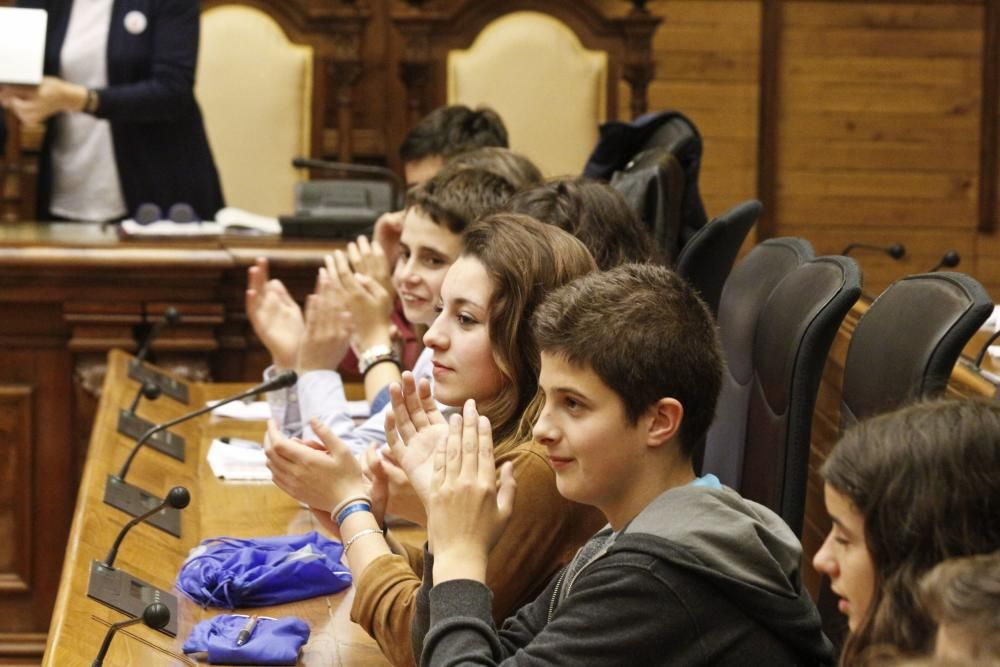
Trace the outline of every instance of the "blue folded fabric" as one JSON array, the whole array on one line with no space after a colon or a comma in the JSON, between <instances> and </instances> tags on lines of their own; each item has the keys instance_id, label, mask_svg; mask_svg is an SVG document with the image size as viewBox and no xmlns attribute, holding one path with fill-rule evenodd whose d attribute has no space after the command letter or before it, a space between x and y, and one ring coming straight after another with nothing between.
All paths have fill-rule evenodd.
<instances>
[{"instance_id":1,"label":"blue folded fabric","mask_svg":"<svg viewBox=\"0 0 1000 667\"><path fill-rule=\"evenodd\" d=\"M245 616L231 615L220 615L197 624L182 648L184 653L207 652L209 663L236 665L296 665L301 647L309 640L310 628L303 620L295 617L286 617L275 619L259 618L249 639L243 646L237 646L236 642L240 632L246 625L249 619Z\"/></svg>"},{"instance_id":2,"label":"blue folded fabric","mask_svg":"<svg viewBox=\"0 0 1000 667\"><path fill-rule=\"evenodd\" d=\"M351 585L351 573L341 561L343 546L314 532L301 535L242 539L226 537L207 539L192 551L179 572L176 587L202 607L221 607L230 609L274 605L337 592Z\"/></svg>"}]
</instances>

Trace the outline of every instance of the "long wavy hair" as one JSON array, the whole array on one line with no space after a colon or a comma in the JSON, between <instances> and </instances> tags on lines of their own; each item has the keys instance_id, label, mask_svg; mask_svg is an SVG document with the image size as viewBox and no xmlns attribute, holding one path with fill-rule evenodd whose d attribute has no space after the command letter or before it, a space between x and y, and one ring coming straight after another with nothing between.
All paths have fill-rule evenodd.
<instances>
[{"instance_id":1,"label":"long wavy hair","mask_svg":"<svg viewBox=\"0 0 1000 667\"><path fill-rule=\"evenodd\" d=\"M537 393L540 355L531 331L530 320L535 309L550 291L596 269L594 260L584 245L568 233L524 215L496 214L481 219L469 227L463 237L461 257L474 257L482 263L492 283L492 293L488 308L488 322L493 358L504 380L502 389L495 398L478 409L492 420L496 453L501 454L530 439L536 408L531 407Z\"/></svg>"},{"instance_id":2,"label":"long wavy hair","mask_svg":"<svg viewBox=\"0 0 1000 667\"><path fill-rule=\"evenodd\" d=\"M872 649L887 644L907 656L927 652L933 645L935 624L917 600L919 579L939 562L952 557L988 553L1000 548L1000 403L969 399L924 402L862 422L846 432L820 471L827 484L850 500L863 517L865 540L874 568L875 589L866 616L846 640L841 657L842 665L858 665Z\"/></svg>"}]
</instances>

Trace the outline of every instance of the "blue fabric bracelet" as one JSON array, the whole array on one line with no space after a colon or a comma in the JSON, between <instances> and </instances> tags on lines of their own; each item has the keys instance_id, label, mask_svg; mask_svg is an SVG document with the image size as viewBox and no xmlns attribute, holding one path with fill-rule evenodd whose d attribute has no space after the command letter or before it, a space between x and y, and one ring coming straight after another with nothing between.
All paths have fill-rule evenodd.
<instances>
[{"instance_id":1,"label":"blue fabric bracelet","mask_svg":"<svg viewBox=\"0 0 1000 667\"><path fill-rule=\"evenodd\" d=\"M371 512L371 508L370 504L365 502L358 502L347 505L338 515L335 520L339 528L349 515L361 511Z\"/></svg>"}]
</instances>

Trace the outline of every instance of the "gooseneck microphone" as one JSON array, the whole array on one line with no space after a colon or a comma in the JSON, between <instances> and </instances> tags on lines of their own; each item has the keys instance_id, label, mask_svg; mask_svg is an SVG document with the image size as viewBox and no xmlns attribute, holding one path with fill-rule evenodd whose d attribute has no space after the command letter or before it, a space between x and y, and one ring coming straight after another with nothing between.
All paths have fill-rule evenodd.
<instances>
[{"instance_id":1,"label":"gooseneck microphone","mask_svg":"<svg viewBox=\"0 0 1000 667\"><path fill-rule=\"evenodd\" d=\"M980 368L989 348L1000 336L1000 328L989 337L981 348L975 359L974 364L976 368Z\"/></svg>"},{"instance_id":2,"label":"gooseneck microphone","mask_svg":"<svg viewBox=\"0 0 1000 667\"><path fill-rule=\"evenodd\" d=\"M895 243L888 246L882 246L860 243L851 243L844 248L840 254L846 256L850 254L855 249L873 250L882 252L896 260L902 259L906 255L906 250L904 245L900 243Z\"/></svg>"},{"instance_id":3,"label":"gooseneck microphone","mask_svg":"<svg viewBox=\"0 0 1000 667\"><path fill-rule=\"evenodd\" d=\"M114 636L119 629L141 622L153 629L162 629L170 622L171 616L170 611L166 605L158 602L154 602L145 607L140 617L112 624L106 634L100 649L91 667L102 667L104 659Z\"/></svg>"},{"instance_id":4,"label":"gooseneck microphone","mask_svg":"<svg viewBox=\"0 0 1000 667\"><path fill-rule=\"evenodd\" d=\"M119 548L126 534L136 525L144 521L154 514L159 512L168 506L178 510L187 507L191 499L189 491L184 486L175 486L168 493L165 499L155 507L128 522L119 533L102 564L107 568L112 568Z\"/></svg>"},{"instance_id":5,"label":"gooseneck microphone","mask_svg":"<svg viewBox=\"0 0 1000 667\"><path fill-rule=\"evenodd\" d=\"M145 360L152 345L164 327L168 325L174 325L181 321L181 314L175 307L168 307L163 314L163 318L155 323L148 333L135 356L137 361L141 362Z\"/></svg>"},{"instance_id":6,"label":"gooseneck microphone","mask_svg":"<svg viewBox=\"0 0 1000 667\"><path fill-rule=\"evenodd\" d=\"M120 481L124 479L135 456L141 447L156 434L182 422L189 420L211 411L226 404L264 393L289 387L295 384L297 380L297 374L290 370L282 373L269 381L262 383L250 389L194 411L157 425L146 431L139 439L129 454L117 476Z\"/></svg>"},{"instance_id":7,"label":"gooseneck microphone","mask_svg":"<svg viewBox=\"0 0 1000 667\"><path fill-rule=\"evenodd\" d=\"M117 428L117 432L133 440L137 439L155 425L135 413L142 397L150 401L155 400L164 392L158 383L150 379L141 380L141 385L129 407L119 410ZM153 437L149 444L158 451L184 462L185 442L184 438L168 431L160 433Z\"/></svg>"},{"instance_id":8,"label":"gooseneck microphone","mask_svg":"<svg viewBox=\"0 0 1000 667\"><path fill-rule=\"evenodd\" d=\"M374 175L390 181L393 187L393 199L397 208L402 208L403 204L401 195L406 191L405 185L396 173L388 168L370 165L361 165L332 161L309 159L295 156L292 161L293 168L308 168L341 171L346 173Z\"/></svg>"},{"instance_id":9,"label":"gooseneck microphone","mask_svg":"<svg viewBox=\"0 0 1000 667\"><path fill-rule=\"evenodd\" d=\"M134 415L139 403L142 398L146 398L149 402L155 400L161 395L162 391L158 385L150 382L143 382L136 394L128 409L129 415Z\"/></svg>"},{"instance_id":10,"label":"gooseneck microphone","mask_svg":"<svg viewBox=\"0 0 1000 667\"><path fill-rule=\"evenodd\" d=\"M927 272L936 272L943 268L954 268L960 264L961 258L959 254L956 250L952 249L945 252L937 264Z\"/></svg>"}]
</instances>

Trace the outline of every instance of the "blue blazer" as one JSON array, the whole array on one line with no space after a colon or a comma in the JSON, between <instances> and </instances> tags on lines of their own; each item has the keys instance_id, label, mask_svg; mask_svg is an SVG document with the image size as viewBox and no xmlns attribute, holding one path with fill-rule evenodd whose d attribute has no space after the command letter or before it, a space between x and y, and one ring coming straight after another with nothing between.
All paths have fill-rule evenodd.
<instances>
[{"instance_id":1,"label":"blue blazer","mask_svg":"<svg viewBox=\"0 0 1000 667\"><path fill-rule=\"evenodd\" d=\"M130 216L141 203L153 202L165 211L176 202L190 203L203 219L211 219L224 204L220 183L193 90L198 51L200 11L198 0L114 0L108 37L107 54L108 87L98 91L100 101L97 116L110 121L116 162L126 205ZM58 77L60 54L68 25L73 0L18 0L18 5L49 10L44 73ZM49 122L41 156L38 215L48 217L51 188L51 143L56 124ZM131 12L141 12L146 24L143 30L126 30L125 17Z\"/></svg>"}]
</instances>

